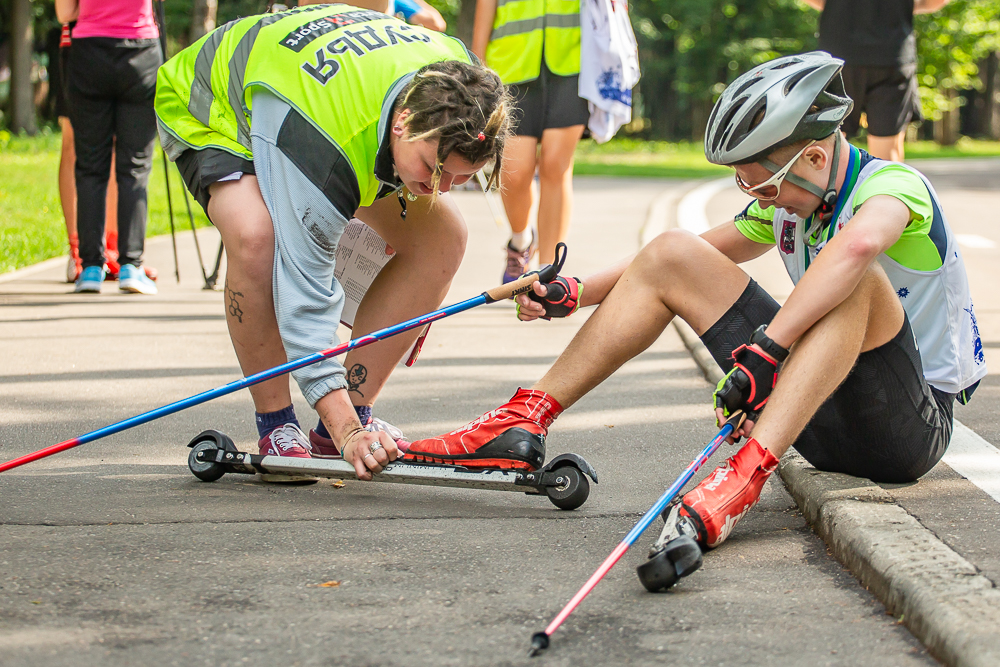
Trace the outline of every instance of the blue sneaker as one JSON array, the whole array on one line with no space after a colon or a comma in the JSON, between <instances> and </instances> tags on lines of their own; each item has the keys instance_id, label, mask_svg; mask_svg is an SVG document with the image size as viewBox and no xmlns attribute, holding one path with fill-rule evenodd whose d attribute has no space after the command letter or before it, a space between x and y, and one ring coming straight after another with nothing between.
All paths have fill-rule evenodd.
<instances>
[{"instance_id":1,"label":"blue sneaker","mask_svg":"<svg viewBox=\"0 0 1000 667\"><path fill-rule=\"evenodd\" d=\"M74 293L99 293L104 280L104 271L102 267L94 266L88 266L83 269L75 283Z\"/></svg>"},{"instance_id":2,"label":"blue sneaker","mask_svg":"<svg viewBox=\"0 0 1000 667\"><path fill-rule=\"evenodd\" d=\"M153 281L149 279L141 268L131 264L122 264L119 273L119 291L125 293L135 293L149 295L154 295L158 293L158 289Z\"/></svg>"},{"instance_id":3,"label":"blue sneaker","mask_svg":"<svg viewBox=\"0 0 1000 667\"><path fill-rule=\"evenodd\" d=\"M510 241L506 247L507 260L505 269L501 279L503 284L509 283L517 279L526 272L531 258L537 249L537 239L534 229L532 229L532 240L527 249L521 250L514 249Z\"/></svg>"}]
</instances>

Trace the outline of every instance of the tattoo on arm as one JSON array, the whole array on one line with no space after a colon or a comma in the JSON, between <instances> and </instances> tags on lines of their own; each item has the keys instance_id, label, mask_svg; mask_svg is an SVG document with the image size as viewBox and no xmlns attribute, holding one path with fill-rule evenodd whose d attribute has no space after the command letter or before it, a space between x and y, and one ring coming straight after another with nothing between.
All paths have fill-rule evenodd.
<instances>
[{"instance_id":1,"label":"tattoo on arm","mask_svg":"<svg viewBox=\"0 0 1000 667\"><path fill-rule=\"evenodd\" d=\"M364 394L360 390L360 386L365 383L367 376L367 368L360 364L354 364L348 371L347 375L348 387L349 392L355 392L364 398Z\"/></svg>"},{"instance_id":2,"label":"tattoo on arm","mask_svg":"<svg viewBox=\"0 0 1000 667\"><path fill-rule=\"evenodd\" d=\"M232 317L237 319L239 323L242 323L242 318L244 313L237 298L238 297L244 297L243 293L237 292L228 287L228 282L226 286L227 308L228 314Z\"/></svg>"}]
</instances>

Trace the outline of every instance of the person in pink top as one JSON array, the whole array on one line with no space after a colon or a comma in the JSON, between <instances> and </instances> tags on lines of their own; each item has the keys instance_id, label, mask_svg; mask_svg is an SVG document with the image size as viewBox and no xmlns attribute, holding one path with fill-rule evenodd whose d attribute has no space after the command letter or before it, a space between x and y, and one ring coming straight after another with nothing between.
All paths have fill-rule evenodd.
<instances>
[{"instance_id":1,"label":"person in pink top","mask_svg":"<svg viewBox=\"0 0 1000 667\"><path fill-rule=\"evenodd\" d=\"M75 286L75 292L99 292L105 278L106 250L104 242L105 199L113 152L115 157L115 177L118 187L118 211L119 291L129 293L155 294L158 290L142 269L145 234L148 215L147 188L153 157L156 126L153 104L157 71L162 60L151 0L56 0L57 19L65 24L76 20L68 60L67 83L76 156L77 222L82 270Z\"/></svg>"}]
</instances>

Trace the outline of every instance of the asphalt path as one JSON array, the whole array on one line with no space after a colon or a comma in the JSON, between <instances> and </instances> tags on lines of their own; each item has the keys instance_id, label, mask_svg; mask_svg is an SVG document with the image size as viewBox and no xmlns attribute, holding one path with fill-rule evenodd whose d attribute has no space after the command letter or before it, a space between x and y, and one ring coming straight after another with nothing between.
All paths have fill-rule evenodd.
<instances>
[{"instance_id":1,"label":"asphalt path","mask_svg":"<svg viewBox=\"0 0 1000 667\"><path fill-rule=\"evenodd\" d=\"M494 492L327 481L304 487L278 487L231 474L210 485L196 481L186 468L186 442L204 428L220 428L248 450L256 439L249 396L241 392L0 475L0 653L4 665L271 665L406 665L623 664L912 665L933 663L923 647L826 551L776 477L766 485L761 502L724 546L708 554L702 569L665 594L647 594L633 574L656 534L646 534L557 633L543 658L527 659L529 635L543 628L714 433L708 385L671 328L656 343L561 417L550 432L549 455L576 451L597 468L600 479L583 509L561 513L543 498ZM6 460L235 379L239 370L227 336L220 294L202 291L189 233L180 242L182 282L172 282L169 242L151 240L148 260L161 270L160 296L119 296L109 283L101 296L72 295L57 266L0 284L0 456ZM449 430L504 402L519 386L528 386L544 372L583 322L584 314L557 323L517 323L510 303L484 307L435 323L417 365L396 371L375 412L417 438ZM567 273L582 276L636 250L647 208L655 198L678 183L579 177ZM506 237L495 226L480 192L455 193L470 225L469 251L447 301L459 301L496 284ZM308 427L310 410L295 390L297 414ZM213 231L204 231L203 246L212 246Z\"/></svg>"}]
</instances>

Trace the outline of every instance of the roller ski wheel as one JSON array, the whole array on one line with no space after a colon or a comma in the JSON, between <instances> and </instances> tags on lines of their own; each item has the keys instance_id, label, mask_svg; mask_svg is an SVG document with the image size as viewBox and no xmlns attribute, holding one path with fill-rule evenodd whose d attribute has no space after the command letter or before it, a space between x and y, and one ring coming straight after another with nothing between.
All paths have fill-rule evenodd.
<instances>
[{"instance_id":1,"label":"roller ski wheel","mask_svg":"<svg viewBox=\"0 0 1000 667\"><path fill-rule=\"evenodd\" d=\"M563 466L553 470L551 474L555 477L556 486L545 486L545 493L554 506L562 510L570 511L581 507L589 497L590 485L586 475L578 468L571 466Z\"/></svg>"},{"instance_id":2,"label":"roller ski wheel","mask_svg":"<svg viewBox=\"0 0 1000 667\"><path fill-rule=\"evenodd\" d=\"M648 591L653 592L669 589L681 579L690 575L700 568L703 562L702 550L696 540L697 530L689 518L680 516L680 503L674 503L665 513L665 525L658 540L651 549L647 561L637 567L637 573L641 583Z\"/></svg>"},{"instance_id":3,"label":"roller ski wheel","mask_svg":"<svg viewBox=\"0 0 1000 667\"><path fill-rule=\"evenodd\" d=\"M223 477L226 472L225 468L222 464L211 461L207 461L199 460L199 452L204 452L208 450L218 450L220 447L217 439L210 437L197 439L190 445L191 449L188 458L188 466L193 475L203 482L213 482Z\"/></svg>"},{"instance_id":4,"label":"roller ski wheel","mask_svg":"<svg viewBox=\"0 0 1000 667\"><path fill-rule=\"evenodd\" d=\"M637 567L637 574L644 587L651 592L669 589L682 578L688 576L701 567L703 560L702 552L699 546L691 537L681 536L667 543L663 549L651 555L647 561Z\"/></svg>"}]
</instances>

